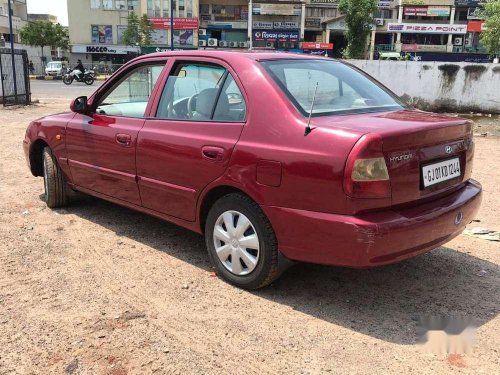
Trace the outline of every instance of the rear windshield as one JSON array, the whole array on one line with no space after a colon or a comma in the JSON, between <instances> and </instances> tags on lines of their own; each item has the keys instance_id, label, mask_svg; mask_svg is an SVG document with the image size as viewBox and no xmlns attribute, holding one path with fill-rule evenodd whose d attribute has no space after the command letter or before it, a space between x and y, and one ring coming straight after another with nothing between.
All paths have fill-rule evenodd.
<instances>
[{"instance_id":1,"label":"rear windshield","mask_svg":"<svg viewBox=\"0 0 500 375\"><path fill-rule=\"evenodd\" d=\"M362 73L340 62L324 60L299 59L281 60L262 61L264 67L285 93L298 110L306 116L310 113L315 91L316 91L312 112L313 116L384 111L397 109L401 109L403 105L395 96Z\"/></svg>"}]
</instances>

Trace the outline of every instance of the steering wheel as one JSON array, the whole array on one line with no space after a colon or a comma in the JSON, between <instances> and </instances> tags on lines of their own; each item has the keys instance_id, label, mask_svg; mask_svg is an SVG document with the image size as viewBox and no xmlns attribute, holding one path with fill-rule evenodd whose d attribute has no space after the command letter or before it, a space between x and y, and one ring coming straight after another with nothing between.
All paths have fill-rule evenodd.
<instances>
[{"instance_id":1,"label":"steering wheel","mask_svg":"<svg viewBox=\"0 0 500 375\"><path fill-rule=\"evenodd\" d=\"M198 94L195 94L189 98L187 102L187 114L189 118L193 118L193 114L196 110L196 104L198 96Z\"/></svg>"}]
</instances>

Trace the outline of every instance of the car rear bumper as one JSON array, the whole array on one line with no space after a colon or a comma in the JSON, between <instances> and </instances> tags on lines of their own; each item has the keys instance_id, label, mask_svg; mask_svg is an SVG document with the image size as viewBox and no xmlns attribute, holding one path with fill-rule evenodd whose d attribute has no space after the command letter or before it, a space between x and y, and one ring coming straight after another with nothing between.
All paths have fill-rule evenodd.
<instances>
[{"instance_id":1,"label":"car rear bumper","mask_svg":"<svg viewBox=\"0 0 500 375\"><path fill-rule=\"evenodd\" d=\"M467 224L474 218L480 206L482 195L481 185L477 181L469 180L464 187L448 196L410 208L381 211L354 216L332 214L269 206L262 207L272 223L277 237L280 251L287 257L293 260L315 263L362 268L372 267L392 263L421 254L443 244L462 232Z\"/></svg>"}]
</instances>

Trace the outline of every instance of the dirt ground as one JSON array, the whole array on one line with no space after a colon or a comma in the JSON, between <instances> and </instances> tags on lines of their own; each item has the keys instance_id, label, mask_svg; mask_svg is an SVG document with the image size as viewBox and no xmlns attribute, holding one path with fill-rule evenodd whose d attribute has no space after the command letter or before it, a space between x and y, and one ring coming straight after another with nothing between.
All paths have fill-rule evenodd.
<instances>
[{"instance_id":1,"label":"dirt ground","mask_svg":"<svg viewBox=\"0 0 500 375\"><path fill-rule=\"evenodd\" d=\"M21 144L27 124L37 117L67 109L67 100L52 98L45 103L30 107L0 110L0 374L193 374L383 374L500 373L499 265L500 261L500 243L462 235L440 248L417 258L395 265L369 270L357 270L299 264L268 288L254 292L242 291L223 282L214 275L201 237L173 225L91 197L77 197L67 209L49 210L42 201L43 180L32 176L26 166ZM463 316L475 320L478 325L476 341L469 355L427 354L417 343L417 321L424 315ZM468 225L500 230L500 138L477 137L473 176L484 184L484 198L478 221Z\"/></svg>"}]
</instances>

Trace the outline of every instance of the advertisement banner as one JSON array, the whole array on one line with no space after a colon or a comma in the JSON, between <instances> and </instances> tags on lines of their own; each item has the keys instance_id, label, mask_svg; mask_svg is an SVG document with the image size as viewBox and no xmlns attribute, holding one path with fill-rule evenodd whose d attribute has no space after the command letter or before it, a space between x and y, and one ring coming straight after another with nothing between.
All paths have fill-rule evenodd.
<instances>
[{"instance_id":1,"label":"advertisement banner","mask_svg":"<svg viewBox=\"0 0 500 375\"><path fill-rule=\"evenodd\" d=\"M486 3L487 0L455 0L454 2L456 7L476 7L480 5Z\"/></svg>"},{"instance_id":2,"label":"advertisement banner","mask_svg":"<svg viewBox=\"0 0 500 375\"><path fill-rule=\"evenodd\" d=\"M310 0L311 4L334 4L338 5L338 4L340 0Z\"/></svg>"},{"instance_id":3,"label":"advertisement banner","mask_svg":"<svg viewBox=\"0 0 500 375\"><path fill-rule=\"evenodd\" d=\"M256 41L286 41L293 42L299 40L299 31L274 31L258 30L253 32L253 39Z\"/></svg>"},{"instance_id":4,"label":"advertisement banner","mask_svg":"<svg viewBox=\"0 0 500 375\"><path fill-rule=\"evenodd\" d=\"M321 19L319 18L306 18L305 21L305 28L321 28Z\"/></svg>"},{"instance_id":5,"label":"advertisement banner","mask_svg":"<svg viewBox=\"0 0 500 375\"><path fill-rule=\"evenodd\" d=\"M93 44L113 44L112 27L111 25L92 25L91 28L91 40Z\"/></svg>"},{"instance_id":6,"label":"advertisement banner","mask_svg":"<svg viewBox=\"0 0 500 375\"><path fill-rule=\"evenodd\" d=\"M467 27L467 31L470 32L482 32L486 29L484 21L478 20L470 20L472 21L468 21Z\"/></svg>"},{"instance_id":7,"label":"advertisement banner","mask_svg":"<svg viewBox=\"0 0 500 375\"><path fill-rule=\"evenodd\" d=\"M174 47L175 45L184 46L192 46L193 44L193 30L174 30Z\"/></svg>"},{"instance_id":8,"label":"advertisement banner","mask_svg":"<svg viewBox=\"0 0 500 375\"><path fill-rule=\"evenodd\" d=\"M448 24L428 24L406 23L388 23L387 27L387 31L393 32L406 33L431 34L467 34L467 25L462 25L456 24L452 25Z\"/></svg>"},{"instance_id":9,"label":"advertisement banner","mask_svg":"<svg viewBox=\"0 0 500 375\"><path fill-rule=\"evenodd\" d=\"M377 5L379 9L390 9L392 4L393 0L387 0L383 1L378 1L378 3Z\"/></svg>"},{"instance_id":10,"label":"advertisement banner","mask_svg":"<svg viewBox=\"0 0 500 375\"><path fill-rule=\"evenodd\" d=\"M187 30L198 29L199 25L199 22L197 18L174 18L174 30ZM153 17L148 19L152 22L153 29L170 29L170 18L157 17Z\"/></svg>"},{"instance_id":11,"label":"advertisement banner","mask_svg":"<svg viewBox=\"0 0 500 375\"><path fill-rule=\"evenodd\" d=\"M324 50L332 50L333 48L333 43L325 43L307 42L303 42L303 49L307 49Z\"/></svg>"},{"instance_id":12,"label":"advertisement banner","mask_svg":"<svg viewBox=\"0 0 500 375\"><path fill-rule=\"evenodd\" d=\"M159 45L166 45L168 42L169 44L168 39L167 30L165 29L153 29L151 35L151 40L152 44Z\"/></svg>"}]
</instances>

